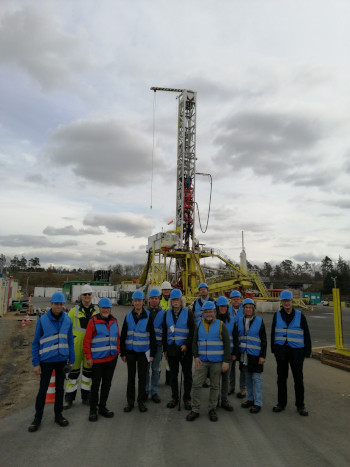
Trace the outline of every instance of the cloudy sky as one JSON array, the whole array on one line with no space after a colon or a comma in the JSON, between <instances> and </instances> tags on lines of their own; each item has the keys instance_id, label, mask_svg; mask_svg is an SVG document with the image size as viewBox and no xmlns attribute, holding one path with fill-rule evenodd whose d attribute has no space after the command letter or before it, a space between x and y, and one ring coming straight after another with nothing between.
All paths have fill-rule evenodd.
<instances>
[{"instance_id":1,"label":"cloudy sky","mask_svg":"<svg viewBox=\"0 0 350 467\"><path fill-rule=\"evenodd\" d=\"M42 265L99 268L118 263L131 264L145 261L148 236L168 228L167 223L175 216L177 112L176 93L156 93L156 102L150 86L173 87L197 91L197 171L212 174L213 190L209 225L206 235L195 229L200 242L221 250L233 259L238 261L243 229L248 260L257 264L285 260L317 262L326 256L350 258L349 220L350 122L350 2L343 0L224 0L217 2L206 0L78 0L36 1L2 0L0 10L0 254L39 257ZM198 176L196 196L203 224L207 216L209 199L209 179Z\"/></svg>"}]
</instances>

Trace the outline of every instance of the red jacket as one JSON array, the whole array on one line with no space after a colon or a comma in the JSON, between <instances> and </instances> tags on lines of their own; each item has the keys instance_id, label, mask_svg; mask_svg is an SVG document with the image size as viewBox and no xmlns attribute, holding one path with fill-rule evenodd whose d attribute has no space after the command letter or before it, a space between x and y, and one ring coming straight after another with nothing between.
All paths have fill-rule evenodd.
<instances>
[{"instance_id":1,"label":"red jacket","mask_svg":"<svg viewBox=\"0 0 350 467\"><path fill-rule=\"evenodd\" d=\"M107 321L102 318L100 314L97 314L89 320L85 335L83 342L83 350L85 354L87 361L92 359L94 363L101 363L110 361L117 357L120 352L120 336L119 325L117 319L113 315L109 315L109 320ZM96 336L95 322L105 324L108 332L110 331L110 327L112 322L117 322L118 329L117 350L117 355L109 355L108 357L97 359L93 359L91 351L91 342L94 336Z\"/></svg>"}]
</instances>

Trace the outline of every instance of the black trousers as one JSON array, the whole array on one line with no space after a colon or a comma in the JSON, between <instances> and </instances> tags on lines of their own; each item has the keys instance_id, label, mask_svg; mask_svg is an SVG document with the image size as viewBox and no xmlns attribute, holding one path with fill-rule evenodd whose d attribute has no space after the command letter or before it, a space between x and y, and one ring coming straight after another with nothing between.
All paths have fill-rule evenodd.
<instances>
[{"instance_id":1,"label":"black trousers","mask_svg":"<svg viewBox=\"0 0 350 467\"><path fill-rule=\"evenodd\" d=\"M290 355L287 355L285 359L276 359L277 363L277 371L278 401L279 405L283 406L283 407L287 405L287 382L289 366L290 365L293 376L294 381L295 397L295 405L299 408L304 407L304 394L303 371L303 362L296 364L293 360Z\"/></svg>"},{"instance_id":2,"label":"black trousers","mask_svg":"<svg viewBox=\"0 0 350 467\"><path fill-rule=\"evenodd\" d=\"M192 377L192 353L187 353L183 356L167 356L168 361L170 369L170 383L172 391L172 397L175 401L179 399L178 377L179 369L179 364L181 363L183 375L184 383L183 381L184 387L183 401L191 401Z\"/></svg>"},{"instance_id":3,"label":"black trousers","mask_svg":"<svg viewBox=\"0 0 350 467\"><path fill-rule=\"evenodd\" d=\"M146 378L148 367L148 362L146 356L144 352L131 352L126 354L128 370L127 395L127 399L128 405L133 405L135 401L135 388L136 368L138 375L138 393L137 402L144 401L146 397Z\"/></svg>"},{"instance_id":4,"label":"black trousers","mask_svg":"<svg viewBox=\"0 0 350 467\"><path fill-rule=\"evenodd\" d=\"M54 409L55 417L58 417L62 415L63 406L64 388L64 384L65 376L63 372L63 368L67 363L67 361L63 361L59 362L40 362L41 371L39 391L38 392L35 405L35 418L41 420L44 412L46 396L50 381L53 370L55 370L55 398Z\"/></svg>"},{"instance_id":5,"label":"black trousers","mask_svg":"<svg viewBox=\"0 0 350 467\"><path fill-rule=\"evenodd\" d=\"M106 403L109 395L112 380L117 362L118 356L112 360L107 362L95 363L94 361L92 368L92 382L90 398L90 408L95 411L98 404L100 408L106 407ZM101 385L100 398L99 393L100 387Z\"/></svg>"}]
</instances>

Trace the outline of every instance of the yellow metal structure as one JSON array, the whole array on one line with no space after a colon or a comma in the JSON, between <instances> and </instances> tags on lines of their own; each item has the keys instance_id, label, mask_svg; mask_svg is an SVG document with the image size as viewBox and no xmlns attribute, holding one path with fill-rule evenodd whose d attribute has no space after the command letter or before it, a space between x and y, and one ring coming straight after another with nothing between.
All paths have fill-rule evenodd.
<instances>
[{"instance_id":1,"label":"yellow metal structure","mask_svg":"<svg viewBox=\"0 0 350 467\"><path fill-rule=\"evenodd\" d=\"M344 349L343 342L342 314L341 309L340 294L338 288L333 288L332 292L333 294L333 302L334 318L335 338L336 350L341 354L345 355L350 356L350 350Z\"/></svg>"}]
</instances>

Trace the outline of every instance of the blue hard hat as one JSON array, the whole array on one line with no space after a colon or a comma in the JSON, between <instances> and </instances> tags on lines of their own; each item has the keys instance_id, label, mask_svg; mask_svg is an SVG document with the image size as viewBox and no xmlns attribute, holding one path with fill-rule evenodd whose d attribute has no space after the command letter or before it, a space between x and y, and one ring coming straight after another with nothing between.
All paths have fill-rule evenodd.
<instances>
[{"instance_id":1,"label":"blue hard hat","mask_svg":"<svg viewBox=\"0 0 350 467\"><path fill-rule=\"evenodd\" d=\"M102 297L104 298L101 298L98 304L99 307L102 308L112 308L112 303L110 299L106 297Z\"/></svg>"},{"instance_id":2,"label":"blue hard hat","mask_svg":"<svg viewBox=\"0 0 350 467\"><path fill-rule=\"evenodd\" d=\"M144 293L140 290L137 290L133 293L132 298L133 299L145 299L145 297Z\"/></svg>"},{"instance_id":3,"label":"blue hard hat","mask_svg":"<svg viewBox=\"0 0 350 467\"><path fill-rule=\"evenodd\" d=\"M202 310L204 311L207 310L215 310L216 306L215 308L215 302L209 301L207 301L203 306Z\"/></svg>"},{"instance_id":4,"label":"blue hard hat","mask_svg":"<svg viewBox=\"0 0 350 467\"><path fill-rule=\"evenodd\" d=\"M180 298L182 297L182 293L180 289L172 289L171 293L170 294L170 299L175 299Z\"/></svg>"},{"instance_id":5,"label":"blue hard hat","mask_svg":"<svg viewBox=\"0 0 350 467\"><path fill-rule=\"evenodd\" d=\"M237 290L233 290L230 295L230 298L239 297L241 297L241 293Z\"/></svg>"},{"instance_id":6,"label":"blue hard hat","mask_svg":"<svg viewBox=\"0 0 350 467\"><path fill-rule=\"evenodd\" d=\"M255 303L252 299L248 298L246 298L243 302L243 304L242 302L243 307L248 304L252 304L255 308Z\"/></svg>"},{"instance_id":7,"label":"blue hard hat","mask_svg":"<svg viewBox=\"0 0 350 467\"><path fill-rule=\"evenodd\" d=\"M208 289L209 288L207 284L203 282L198 285L198 289L202 288L203 287Z\"/></svg>"},{"instance_id":8,"label":"blue hard hat","mask_svg":"<svg viewBox=\"0 0 350 467\"><path fill-rule=\"evenodd\" d=\"M150 291L148 296L149 298L156 297L160 297L160 291L159 293L158 289L154 288L155 289L151 289L151 291Z\"/></svg>"},{"instance_id":9,"label":"blue hard hat","mask_svg":"<svg viewBox=\"0 0 350 467\"><path fill-rule=\"evenodd\" d=\"M219 296L216 302L217 307L218 306L229 306L229 302L227 298L224 296Z\"/></svg>"},{"instance_id":10,"label":"blue hard hat","mask_svg":"<svg viewBox=\"0 0 350 467\"><path fill-rule=\"evenodd\" d=\"M61 292L55 292L52 296L50 302L53 303L64 303L66 302L66 298L64 294Z\"/></svg>"},{"instance_id":11,"label":"blue hard hat","mask_svg":"<svg viewBox=\"0 0 350 467\"><path fill-rule=\"evenodd\" d=\"M283 290L280 295L280 299L283 300L288 300L293 299L293 295L291 291L289 290Z\"/></svg>"}]
</instances>

